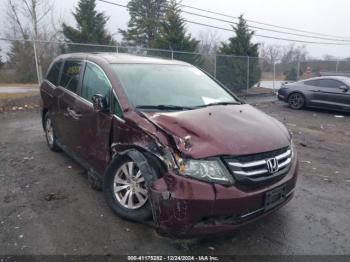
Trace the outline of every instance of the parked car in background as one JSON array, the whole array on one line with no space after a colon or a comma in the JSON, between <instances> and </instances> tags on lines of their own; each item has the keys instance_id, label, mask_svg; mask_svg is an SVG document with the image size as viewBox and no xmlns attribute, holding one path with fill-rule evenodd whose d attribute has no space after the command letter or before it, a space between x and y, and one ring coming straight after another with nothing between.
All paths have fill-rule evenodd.
<instances>
[{"instance_id":1,"label":"parked car in background","mask_svg":"<svg viewBox=\"0 0 350 262\"><path fill-rule=\"evenodd\" d=\"M325 77L318 77L305 80L284 85L278 90L278 98L283 101L288 103L292 109L300 109L304 107L310 107L321 108L344 111L350 111L350 78L343 76L327 76Z\"/></svg>"},{"instance_id":2,"label":"parked car in background","mask_svg":"<svg viewBox=\"0 0 350 262\"><path fill-rule=\"evenodd\" d=\"M298 168L297 155L290 134L281 123L242 101L202 71L184 62L119 54L80 54L63 55L54 60L40 89L43 102L42 120L48 147L54 151L62 149L88 170L89 179L94 187L103 187L105 199L112 210L119 216L134 221L152 223L160 233L175 236L195 236L212 233L226 232L274 211L289 201L292 197L296 183Z\"/></svg>"},{"instance_id":3,"label":"parked car in background","mask_svg":"<svg viewBox=\"0 0 350 262\"><path fill-rule=\"evenodd\" d=\"M326 71L321 71L319 74L320 78L322 76L337 76L350 77L350 72L342 72Z\"/></svg>"}]
</instances>

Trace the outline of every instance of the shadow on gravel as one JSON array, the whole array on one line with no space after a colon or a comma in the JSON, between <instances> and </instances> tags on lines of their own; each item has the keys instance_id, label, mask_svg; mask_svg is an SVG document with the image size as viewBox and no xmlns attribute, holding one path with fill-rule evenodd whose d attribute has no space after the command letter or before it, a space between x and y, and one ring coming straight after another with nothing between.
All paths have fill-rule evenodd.
<instances>
[{"instance_id":1,"label":"shadow on gravel","mask_svg":"<svg viewBox=\"0 0 350 262\"><path fill-rule=\"evenodd\" d=\"M346 116L350 117L350 112L346 112L342 111L329 109L315 108L310 108L312 107L305 108L298 110L294 110L290 108L288 104L283 104L282 107L291 111L291 112L296 111L294 112L303 111L313 113L320 113L332 115L337 116Z\"/></svg>"}]
</instances>

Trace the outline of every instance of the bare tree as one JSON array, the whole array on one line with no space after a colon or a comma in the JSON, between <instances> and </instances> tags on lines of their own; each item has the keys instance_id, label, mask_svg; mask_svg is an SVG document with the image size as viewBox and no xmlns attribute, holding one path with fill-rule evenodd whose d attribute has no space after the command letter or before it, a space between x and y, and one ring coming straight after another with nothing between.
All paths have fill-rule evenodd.
<instances>
[{"instance_id":1,"label":"bare tree","mask_svg":"<svg viewBox=\"0 0 350 262\"><path fill-rule=\"evenodd\" d=\"M332 55L326 54L323 56L323 60L326 61L337 61L338 59L338 58Z\"/></svg>"},{"instance_id":2,"label":"bare tree","mask_svg":"<svg viewBox=\"0 0 350 262\"><path fill-rule=\"evenodd\" d=\"M281 59L283 51L283 47L279 45L265 45L263 42L260 46L260 57L266 60L271 64L274 62L276 62L280 59Z\"/></svg>"},{"instance_id":3,"label":"bare tree","mask_svg":"<svg viewBox=\"0 0 350 262\"><path fill-rule=\"evenodd\" d=\"M7 37L11 38L15 38L19 35L23 38L27 38L28 36L28 28L23 26L23 21L22 21L18 3L12 0L8 0L7 4L8 6L6 10L6 16L7 30L5 33Z\"/></svg>"},{"instance_id":4,"label":"bare tree","mask_svg":"<svg viewBox=\"0 0 350 262\"><path fill-rule=\"evenodd\" d=\"M8 55L15 62L14 67L19 67L20 60L15 58L18 52L22 55L28 56L27 60L31 60L35 56L35 65L37 69L37 77L39 81L42 79L42 63L45 58L49 54L53 54L48 50L44 50L50 45L40 45L35 41L42 40L50 40L57 35L57 30L54 25L50 25L50 14L52 18L52 13L54 9L54 1L48 0L7 0L6 19L7 17L7 28L5 35L9 38L21 38L27 40L34 40L32 50L30 52L30 44L16 42L12 43L11 54ZM24 65L26 62L22 61ZM27 51L23 51L24 48ZM45 66L47 63L45 60Z\"/></svg>"},{"instance_id":5,"label":"bare tree","mask_svg":"<svg viewBox=\"0 0 350 262\"><path fill-rule=\"evenodd\" d=\"M199 35L199 42L200 40L199 49L200 53L205 54L209 54L213 52L216 52L217 47L218 49L219 39L217 31L213 31L209 30L207 31L201 31Z\"/></svg>"},{"instance_id":6,"label":"bare tree","mask_svg":"<svg viewBox=\"0 0 350 262\"><path fill-rule=\"evenodd\" d=\"M261 42L259 50L259 54L262 59L262 68L263 72L272 72L274 64L275 63L276 63L281 59L283 51L283 47L279 45L267 45Z\"/></svg>"},{"instance_id":7,"label":"bare tree","mask_svg":"<svg viewBox=\"0 0 350 262\"><path fill-rule=\"evenodd\" d=\"M281 58L281 63L284 64L300 62L303 62L307 60L308 54L307 49L306 51L306 46L297 46L294 44L290 44L289 46L285 46L283 49L282 55Z\"/></svg>"},{"instance_id":8,"label":"bare tree","mask_svg":"<svg viewBox=\"0 0 350 262\"><path fill-rule=\"evenodd\" d=\"M7 0L6 18L7 22L7 27L8 29L6 33L7 36L14 37L20 36L26 39L30 38L40 40L42 32L47 32L47 26L50 21L48 21L49 15L52 15L54 8L54 1L48 0Z\"/></svg>"},{"instance_id":9,"label":"bare tree","mask_svg":"<svg viewBox=\"0 0 350 262\"><path fill-rule=\"evenodd\" d=\"M217 31L213 31L210 30L206 31L201 31L199 34L198 41L199 39L198 51L201 55L201 64L202 62L201 68L208 72L209 73L215 76L216 74L216 52L218 48L219 43L219 39Z\"/></svg>"},{"instance_id":10,"label":"bare tree","mask_svg":"<svg viewBox=\"0 0 350 262\"><path fill-rule=\"evenodd\" d=\"M297 72L297 80L304 70L304 68L302 68L303 62L305 62L308 58L308 53L305 46L296 46L294 43L287 46L283 47L282 55L281 56L280 61L277 68L277 73L282 73L287 76L290 72L295 71Z\"/></svg>"}]
</instances>

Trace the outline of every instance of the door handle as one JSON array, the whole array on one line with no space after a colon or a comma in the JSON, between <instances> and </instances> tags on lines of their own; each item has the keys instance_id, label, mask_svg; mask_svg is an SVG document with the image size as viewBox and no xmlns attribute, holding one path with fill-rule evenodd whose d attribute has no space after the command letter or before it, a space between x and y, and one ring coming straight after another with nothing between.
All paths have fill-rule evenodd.
<instances>
[{"instance_id":1,"label":"door handle","mask_svg":"<svg viewBox=\"0 0 350 262\"><path fill-rule=\"evenodd\" d=\"M65 113L64 111L64 116L66 117L70 117L71 115L71 110L73 110L69 107L68 106Z\"/></svg>"},{"instance_id":2,"label":"door handle","mask_svg":"<svg viewBox=\"0 0 350 262\"><path fill-rule=\"evenodd\" d=\"M69 107L67 109L67 113L69 117L70 115L73 119L78 120L82 117L82 114L76 113L75 110Z\"/></svg>"}]
</instances>

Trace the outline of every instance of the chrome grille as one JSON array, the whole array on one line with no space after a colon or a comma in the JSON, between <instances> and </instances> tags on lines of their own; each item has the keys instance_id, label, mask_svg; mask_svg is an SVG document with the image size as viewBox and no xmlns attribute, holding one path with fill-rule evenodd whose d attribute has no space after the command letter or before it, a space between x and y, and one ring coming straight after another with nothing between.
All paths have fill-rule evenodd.
<instances>
[{"instance_id":1,"label":"chrome grille","mask_svg":"<svg viewBox=\"0 0 350 262\"><path fill-rule=\"evenodd\" d=\"M236 157L229 158L231 157L223 158L232 173L235 179L239 181L246 182L260 182L272 179L287 173L290 167L292 160L292 151L290 147L287 147L277 150L253 155Z\"/></svg>"}]
</instances>

